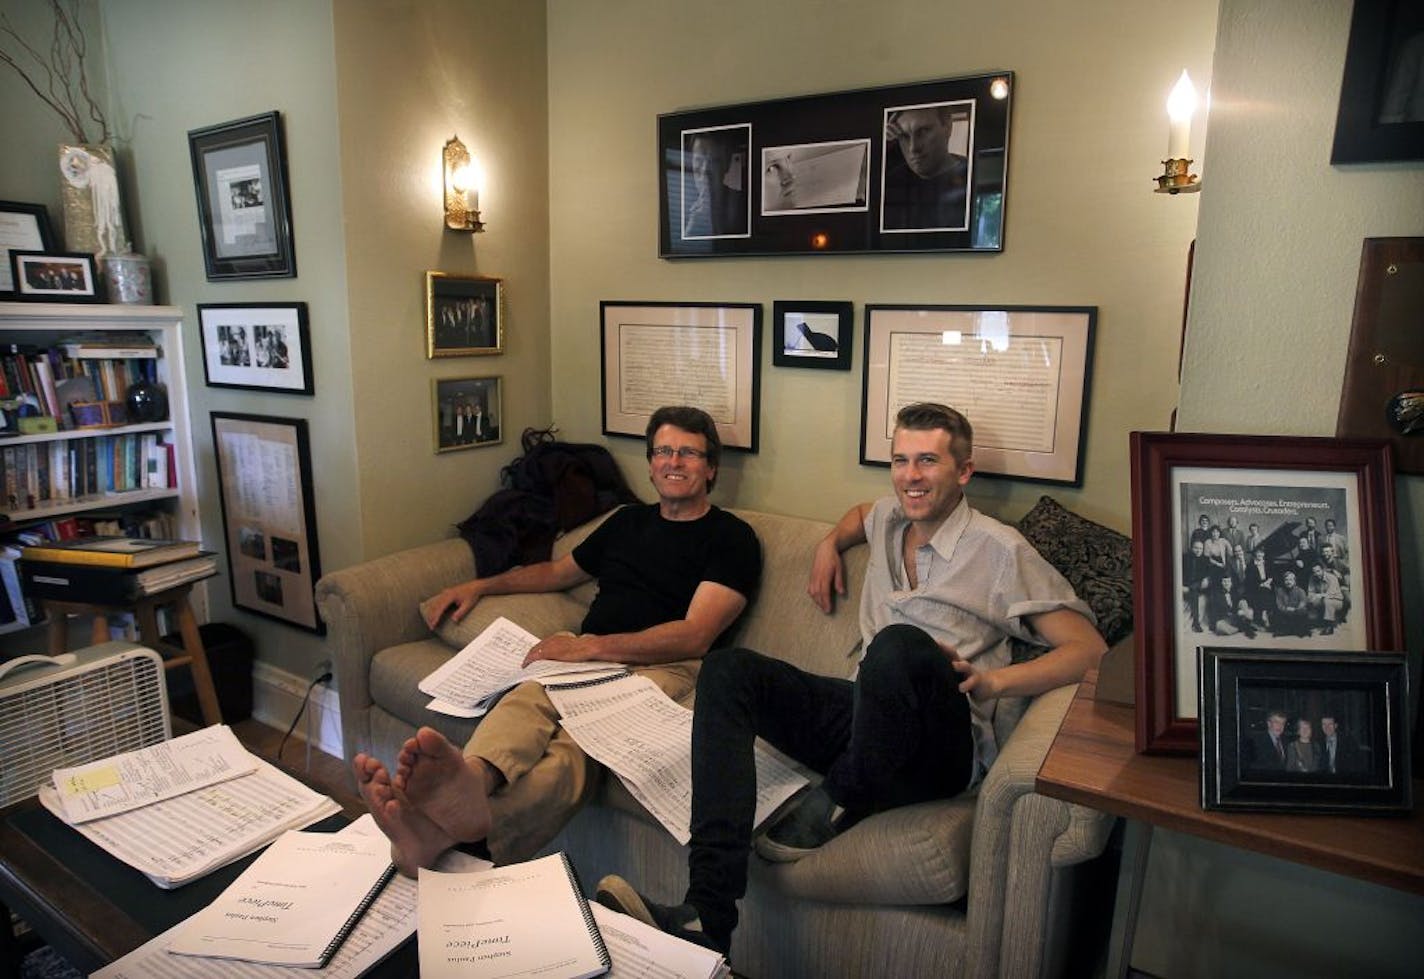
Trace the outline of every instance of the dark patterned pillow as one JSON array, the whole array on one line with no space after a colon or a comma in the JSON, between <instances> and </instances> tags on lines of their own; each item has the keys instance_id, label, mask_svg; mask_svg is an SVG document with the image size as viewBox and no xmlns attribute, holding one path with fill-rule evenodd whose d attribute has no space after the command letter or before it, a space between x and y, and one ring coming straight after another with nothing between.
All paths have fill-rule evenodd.
<instances>
[{"instance_id":1,"label":"dark patterned pillow","mask_svg":"<svg viewBox=\"0 0 1424 979\"><path fill-rule=\"evenodd\" d=\"M1132 631L1132 546L1130 538L1068 510L1048 496L1044 496L1019 522L1018 529L1049 563L1060 571L1095 614L1099 630L1111 647Z\"/></svg>"}]
</instances>

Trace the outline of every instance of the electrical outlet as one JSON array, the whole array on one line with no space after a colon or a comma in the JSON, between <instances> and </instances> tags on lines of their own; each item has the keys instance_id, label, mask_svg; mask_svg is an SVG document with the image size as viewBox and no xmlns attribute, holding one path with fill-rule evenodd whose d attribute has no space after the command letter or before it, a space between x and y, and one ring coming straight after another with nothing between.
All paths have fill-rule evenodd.
<instances>
[{"instance_id":1,"label":"electrical outlet","mask_svg":"<svg viewBox=\"0 0 1424 979\"><path fill-rule=\"evenodd\" d=\"M322 678L328 678L323 682L329 682L333 672L333 662L329 659L324 659L317 664L312 678L322 683Z\"/></svg>"}]
</instances>

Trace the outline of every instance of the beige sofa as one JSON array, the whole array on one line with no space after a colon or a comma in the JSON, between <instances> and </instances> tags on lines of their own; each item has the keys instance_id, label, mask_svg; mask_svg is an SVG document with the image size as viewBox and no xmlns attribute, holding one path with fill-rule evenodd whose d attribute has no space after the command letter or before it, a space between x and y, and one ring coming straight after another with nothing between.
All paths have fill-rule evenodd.
<instances>
[{"instance_id":1,"label":"beige sofa","mask_svg":"<svg viewBox=\"0 0 1424 979\"><path fill-rule=\"evenodd\" d=\"M908 807L870 817L799 864L771 865L755 857L731 957L739 974L760 979L791 977L1031 976L1061 972L1075 866L1101 853L1112 824L1109 816L1035 794L1034 778L1076 688L1068 686L1041 696L1028 705L983 784L969 797ZM462 744L473 724L429 712L415 684L450 656L462 633L432 636L417 612L417 603L447 585L475 575L470 548L462 539L451 539L397 553L325 576L317 586L317 601L333 642L345 752L371 751L389 764L401 742L420 724L430 724ZM829 524L740 510L762 541L765 567L761 590L738 628L737 642L823 674L847 675L857 634L856 600L867 556L864 545L848 553L851 595L830 617L816 610L803 590L811 554ZM550 848L569 851L587 887L608 872L622 873L656 900L679 902L686 884L686 853L629 795L616 778L607 777L595 802L574 819ZM471 614L467 629L476 630L501 613L537 633L576 626L594 590L590 584L565 594L487 598ZM557 542L556 553L565 553L592 528L588 524Z\"/></svg>"}]
</instances>

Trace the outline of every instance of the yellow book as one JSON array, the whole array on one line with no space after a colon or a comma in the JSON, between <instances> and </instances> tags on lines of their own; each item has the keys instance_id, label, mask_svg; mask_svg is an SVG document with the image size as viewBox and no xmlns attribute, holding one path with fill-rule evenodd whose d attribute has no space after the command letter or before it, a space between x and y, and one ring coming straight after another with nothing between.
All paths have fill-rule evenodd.
<instances>
[{"instance_id":1,"label":"yellow book","mask_svg":"<svg viewBox=\"0 0 1424 979\"><path fill-rule=\"evenodd\" d=\"M120 536L93 536L24 547L22 557L29 560L130 569L149 567L196 556L200 553L200 542L172 540L133 538Z\"/></svg>"}]
</instances>

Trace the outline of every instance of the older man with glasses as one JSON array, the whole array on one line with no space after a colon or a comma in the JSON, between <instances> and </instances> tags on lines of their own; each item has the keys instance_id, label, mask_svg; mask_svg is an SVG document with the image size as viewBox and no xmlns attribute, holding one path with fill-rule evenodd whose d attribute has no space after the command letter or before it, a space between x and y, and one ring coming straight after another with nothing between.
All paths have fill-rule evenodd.
<instances>
[{"instance_id":1,"label":"older man with glasses","mask_svg":"<svg viewBox=\"0 0 1424 979\"><path fill-rule=\"evenodd\" d=\"M526 660L603 661L627 664L675 699L692 691L702 656L725 636L753 595L761 572L760 546L748 524L710 503L708 495L716 481L721 445L714 421L703 410L686 406L660 407L645 429L649 476L659 501L620 508L566 556L447 588L424 606L432 629L447 615L459 622L484 595L562 591L596 578L600 587L577 635L560 632L534 645ZM358 753L353 763L359 790L392 847L393 859L402 873L413 876L451 846L482 843L499 865L530 858L555 836L597 787L598 767L559 726L558 714L539 683L517 685L485 716L463 751L431 727L423 727L402 747L393 776L377 759Z\"/></svg>"}]
</instances>

